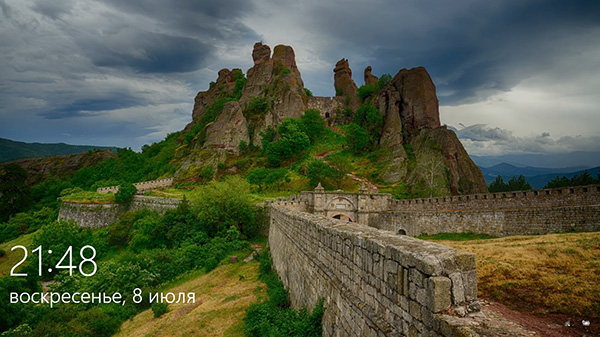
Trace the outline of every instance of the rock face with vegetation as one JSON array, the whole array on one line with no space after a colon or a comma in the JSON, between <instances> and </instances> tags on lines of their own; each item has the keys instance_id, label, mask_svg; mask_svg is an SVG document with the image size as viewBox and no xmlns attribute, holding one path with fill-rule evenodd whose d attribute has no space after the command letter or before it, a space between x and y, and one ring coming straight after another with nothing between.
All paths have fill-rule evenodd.
<instances>
[{"instance_id":1,"label":"rock face with vegetation","mask_svg":"<svg viewBox=\"0 0 600 337\"><path fill-rule=\"evenodd\" d=\"M37 184L51 177L58 178L67 176L82 168L93 166L107 159L116 157L117 155L107 148L106 150L100 150L84 152L75 154L60 156L53 156L41 158L24 159L12 162L18 165L28 172L27 183L31 185Z\"/></svg>"},{"instance_id":2,"label":"rock face with vegetation","mask_svg":"<svg viewBox=\"0 0 600 337\"><path fill-rule=\"evenodd\" d=\"M425 68L402 69L393 77L387 74L375 77L370 66L364 70L365 85L358 88L353 79L348 60L342 59L336 63L334 70L335 98L315 97L306 89L296 64L294 51L290 46L278 45L273 49L260 42L254 45L252 56L254 63L245 76L240 69L223 69L207 91L201 92L196 96L192 122L183 130L180 140L184 145L177 150L182 163L175 177L182 180L199 174L208 178L226 167L224 163L241 156L249 149L259 149L266 144L278 144L262 149L269 166L288 165L293 156L283 147L286 143L293 151L304 151L306 142L296 136L294 123L284 125L283 130L278 130L287 118L300 119L307 110L316 108L328 125L339 125L346 134L348 146L354 156L372 152L371 162L378 167L376 182L390 186L405 186L413 195L434 196L466 193L487 192L482 173L471 160L453 132L441 126L435 85ZM237 172L239 167L231 167ZM267 142L262 141L268 135Z\"/></svg>"}]
</instances>

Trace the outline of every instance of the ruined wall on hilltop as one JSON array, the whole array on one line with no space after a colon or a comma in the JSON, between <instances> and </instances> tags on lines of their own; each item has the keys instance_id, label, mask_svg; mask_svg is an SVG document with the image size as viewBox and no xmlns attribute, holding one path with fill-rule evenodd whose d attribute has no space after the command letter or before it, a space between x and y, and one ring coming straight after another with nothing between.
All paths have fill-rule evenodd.
<instances>
[{"instance_id":1,"label":"ruined wall on hilltop","mask_svg":"<svg viewBox=\"0 0 600 337\"><path fill-rule=\"evenodd\" d=\"M133 211L143 209L156 210L163 214L167 210L176 208L182 200L176 199L170 199L135 195L128 209L117 203L96 204L92 204L72 202L62 202L59 212L58 219L67 221L72 220L76 222L80 227L99 228L105 227L116 221L121 214L127 211Z\"/></svg>"}]
</instances>

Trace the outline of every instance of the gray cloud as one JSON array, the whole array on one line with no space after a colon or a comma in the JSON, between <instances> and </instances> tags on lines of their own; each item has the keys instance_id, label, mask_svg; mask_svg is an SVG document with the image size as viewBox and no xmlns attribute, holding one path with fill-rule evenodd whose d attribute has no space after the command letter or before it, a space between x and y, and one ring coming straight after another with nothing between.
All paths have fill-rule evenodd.
<instances>
[{"instance_id":1,"label":"gray cloud","mask_svg":"<svg viewBox=\"0 0 600 337\"><path fill-rule=\"evenodd\" d=\"M494 155L517 154L566 153L580 151L586 151L591 152L600 150L600 136L596 135L588 136L564 136L557 139L553 138L548 132L543 132L538 135L533 135L522 137L514 136L512 131L495 127L489 127L484 124L476 124L458 129L454 127L448 127L455 131L457 135L469 153L473 155Z\"/></svg>"},{"instance_id":2,"label":"gray cloud","mask_svg":"<svg viewBox=\"0 0 600 337\"><path fill-rule=\"evenodd\" d=\"M436 84L441 104L447 107L485 101L498 93L509 92L529 78L529 87L571 97L587 93L586 106L578 105L578 119L587 126L598 122L597 111L588 107L598 106L600 43L600 3L596 1L524 1L490 2L471 0L456 0L452 2L379 0L373 2L353 1L226 0L220 1L156 0L75 0L55 1L33 0L0 0L0 67L0 134L22 140L42 141L60 134L81 135L80 129L90 133L99 144L128 146L162 138L165 133L180 129L190 120L193 98L198 90L205 90L220 68L250 67L252 43L261 40L273 46L280 43L293 45L305 84L317 95L333 95L333 65L342 57L349 59L357 84L362 84L362 69L371 64L375 74L395 73L403 67L426 66ZM525 142L522 149L543 151L560 147L575 148L585 143L581 137L553 138L542 131L558 134L553 127L535 130L539 137L514 136L519 130L483 117L479 120L461 121L470 124L483 122L498 125L504 129L481 126L464 131L463 139L473 150L486 151L494 144ZM470 115L477 116L493 113L483 110ZM571 129L559 134L578 134ZM27 128L25 120L37 127ZM98 123L106 123L112 127L100 127Z\"/></svg>"}]
</instances>

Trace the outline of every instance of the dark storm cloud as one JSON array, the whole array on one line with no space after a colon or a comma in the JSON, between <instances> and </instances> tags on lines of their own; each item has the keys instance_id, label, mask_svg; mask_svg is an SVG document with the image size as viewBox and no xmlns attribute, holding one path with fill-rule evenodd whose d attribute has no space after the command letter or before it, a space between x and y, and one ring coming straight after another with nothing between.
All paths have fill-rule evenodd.
<instances>
[{"instance_id":1,"label":"dark storm cloud","mask_svg":"<svg viewBox=\"0 0 600 337\"><path fill-rule=\"evenodd\" d=\"M122 34L118 32L111 36L102 38L105 44L91 44L86 42L85 52L95 65L102 67L128 67L144 73L166 73L189 72L200 69L206 62L207 58L211 56L213 50L210 46L195 39L154 33L136 31L130 34ZM125 50L118 48L111 48L110 44L111 40L120 40L128 46Z\"/></svg>"},{"instance_id":2,"label":"dark storm cloud","mask_svg":"<svg viewBox=\"0 0 600 337\"><path fill-rule=\"evenodd\" d=\"M417 2L383 1L345 6L341 3L318 6L312 10L314 29L330 36L332 43L341 47L329 51L330 58L355 57L354 64L359 83L364 67L370 63L375 73L395 73L402 67L426 66L441 92L440 98L441 104L455 104L478 101L494 93L509 90L522 80L551 65L554 60L578 50L584 50L598 39L577 40L600 26L600 1L517 1L497 2L457 0L450 2L421 1ZM340 55L340 51L354 51L348 56Z\"/></svg>"},{"instance_id":3,"label":"dark storm cloud","mask_svg":"<svg viewBox=\"0 0 600 337\"><path fill-rule=\"evenodd\" d=\"M135 106L142 106L147 104L147 100L141 99L131 94L120 92L108 92L99 97L83 99L77 99L72 102L50 110L40 112L38 115L48 119L57 119L77 117L93 116L93 113L102 112L120 109L124 109Z\"/></svg>"}]
</instances>

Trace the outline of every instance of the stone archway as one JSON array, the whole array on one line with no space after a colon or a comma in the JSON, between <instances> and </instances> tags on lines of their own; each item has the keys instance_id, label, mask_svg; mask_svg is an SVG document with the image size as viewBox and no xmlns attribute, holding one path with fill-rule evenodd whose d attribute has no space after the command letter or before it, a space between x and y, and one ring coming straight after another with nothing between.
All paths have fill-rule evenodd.
<instances>
[{"instance_id":1,"label":"stone archway","mask_svg":"<svg viewBox=\"0 0 600 337\"><path fill-rule=\"evenodd\" d=\"M398 235L407 235L407 234L406 230L402 229L398 229L397 232Z\"/></svg>"},{"instance_id":2,"label":"stone archway","mask_svg":"<svg viewBox=\"0 0 600 337\"><path fill-rule=\"evenodd\" d=\"M356 222L356 208L354 203L348 198L342 195L338 195L331 198L326 202L325 207L325 212L326 217L338 219L351 222Z\"/></svg>"},{"instance_id":3,"label":"stone archway","mask_svg":"<svg viewBox=\"0 0 600 337\"><path fill-rule=\"evenodd\" d=\"M353 222L353 219L349 216L348 215L343 213L338 213L340 214L333 215L332 218L340 220L349 222Z\"/></svg>"}]
</instances>

